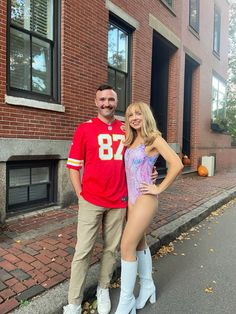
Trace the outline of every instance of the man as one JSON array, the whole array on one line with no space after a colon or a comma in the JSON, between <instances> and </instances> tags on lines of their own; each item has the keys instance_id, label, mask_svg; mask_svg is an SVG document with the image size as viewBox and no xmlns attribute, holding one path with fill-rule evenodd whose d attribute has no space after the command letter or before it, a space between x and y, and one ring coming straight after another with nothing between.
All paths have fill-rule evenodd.
<instances>
[{"instance_id":1,"label":"man","mask_svg":"<svg viewBox=\"0 0 236 314\"><path fill-rule=\"evenodd\" d=\"M82 124L76 129L72 143L67 164L69 171L71 181L79 201L79 207L77 237L77 242L71 268L71 275L68 298L68 305L64 307L64 314L81 314L82 310L81 306L85 281L88 271L90 256L92 252L100 225L102 222L104 244L99 277L99 282L97 290L97 309L99 314L108 314L111 308L111 304L108 289L115 262L115 254L120 242L126 212L127 202L127 190L124 165L123 160L124 147L123 143L124 137L124 127L123 123L115 119L114 115L117 104L117 95L111 86L106 85L102 85L96 90L95 104L98 110L98 116ZM83 174L81 183L81 169L83 168Z\"/></svg>"}]
</instances>

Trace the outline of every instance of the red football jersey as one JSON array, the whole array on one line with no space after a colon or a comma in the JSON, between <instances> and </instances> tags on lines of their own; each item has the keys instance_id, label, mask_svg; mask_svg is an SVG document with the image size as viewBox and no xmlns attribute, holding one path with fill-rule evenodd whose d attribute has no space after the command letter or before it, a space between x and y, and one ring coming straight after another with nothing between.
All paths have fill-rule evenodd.
<instances>
[{"instance_id":1,"label":"red football jersey","mask_svg":"<svg viewBox=\"0 0 236 314\"><path fill-rule=\"evenodd\" d=\"M76 129L73 139L67 163L67 167L72 169L79 170L84 167L82 179L82 190L81 194L85 200L95 205L110 208L126 208L128 196L123 157L124 153L124 149L123 141L125 137L124 132L124 124L116 119L112 124L106 124L98 118L94 118L82 124Z\"/></svg>"}]
</instances>

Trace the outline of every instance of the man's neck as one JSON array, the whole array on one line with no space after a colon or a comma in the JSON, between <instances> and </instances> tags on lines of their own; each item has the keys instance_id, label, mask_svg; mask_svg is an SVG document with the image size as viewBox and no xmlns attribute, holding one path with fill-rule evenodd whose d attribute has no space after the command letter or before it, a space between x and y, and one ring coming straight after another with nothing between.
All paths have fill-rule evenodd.
<instances>
[{"instance_id":1,"label":"man's neck","mask_svg":"<svg viewBox=\"0 0 236 314\"><path fill-rule=\"evenodd\" d=\"M115 118L114 116L109 117L105 117L98 114L98 116L97 117L103 122L107 124L110 124L114 122Z\"/></svg>"}]
</instances>

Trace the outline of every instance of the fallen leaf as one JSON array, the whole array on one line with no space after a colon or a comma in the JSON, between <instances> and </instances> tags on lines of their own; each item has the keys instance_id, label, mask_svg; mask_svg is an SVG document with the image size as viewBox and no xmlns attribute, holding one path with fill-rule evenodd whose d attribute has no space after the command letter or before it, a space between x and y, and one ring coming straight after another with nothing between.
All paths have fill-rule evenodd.
<instances>
[{"instance_id":1,"label":"fallen leaf","mask_svg":"<svg viewBox=\"0 0 236 314\"><path fill-rule=\"evenodd\" d=\"M161 247L157 253L157 255L161 257L165 255L174 251L174 248L173 243L172 245L164 246Z\"/></svg>"},{"instance_id":2,"label":"fallen leaf","mask_svg":"<svg viewBox=\"0 0 236 314\"><path fill-rule=\"evenodd\" d=\"M85 302L83 306L84 311L85 310L88 310L90 306L90 303L89 302Z\"/></svg>"},{"instance_id":3,"label":"fallen leaf","mask_svg":"<svg viewBox=\"0 0 236 314\"><path fill-rule=\"evenodd\" d=\"M213 288L211 287L207 287L207 289L206 287L204 291L207 293L213 293Z\"/></svg>"},{"instance_id":4,"label":"fallen leaf","mask_svg":"<svg viewBox=\"0 0 236 314\"><path fill-rule=\"evenodd\" d=\"M94 300L92 304L92 307L95 311L97 308L97 300Z\"/></svg>"}]
</instances>

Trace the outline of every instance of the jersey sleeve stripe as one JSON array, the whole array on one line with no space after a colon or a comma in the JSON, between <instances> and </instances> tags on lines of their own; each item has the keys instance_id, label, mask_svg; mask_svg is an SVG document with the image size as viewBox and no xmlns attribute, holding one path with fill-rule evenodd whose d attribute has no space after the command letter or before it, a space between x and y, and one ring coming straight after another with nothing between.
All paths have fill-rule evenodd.
<instances>
[{"instance_id":1,"label":"jersey sleeve stripe","mask_svg":"<svg viewBox=\"0 0 236 314\"><path fill-rule=\"evenodd\" d=\"M77 167L82 167L84 162L83 160L78 160L70 158L68 158L67 165L69 165Z\"/></svg>"}]
</instances>

